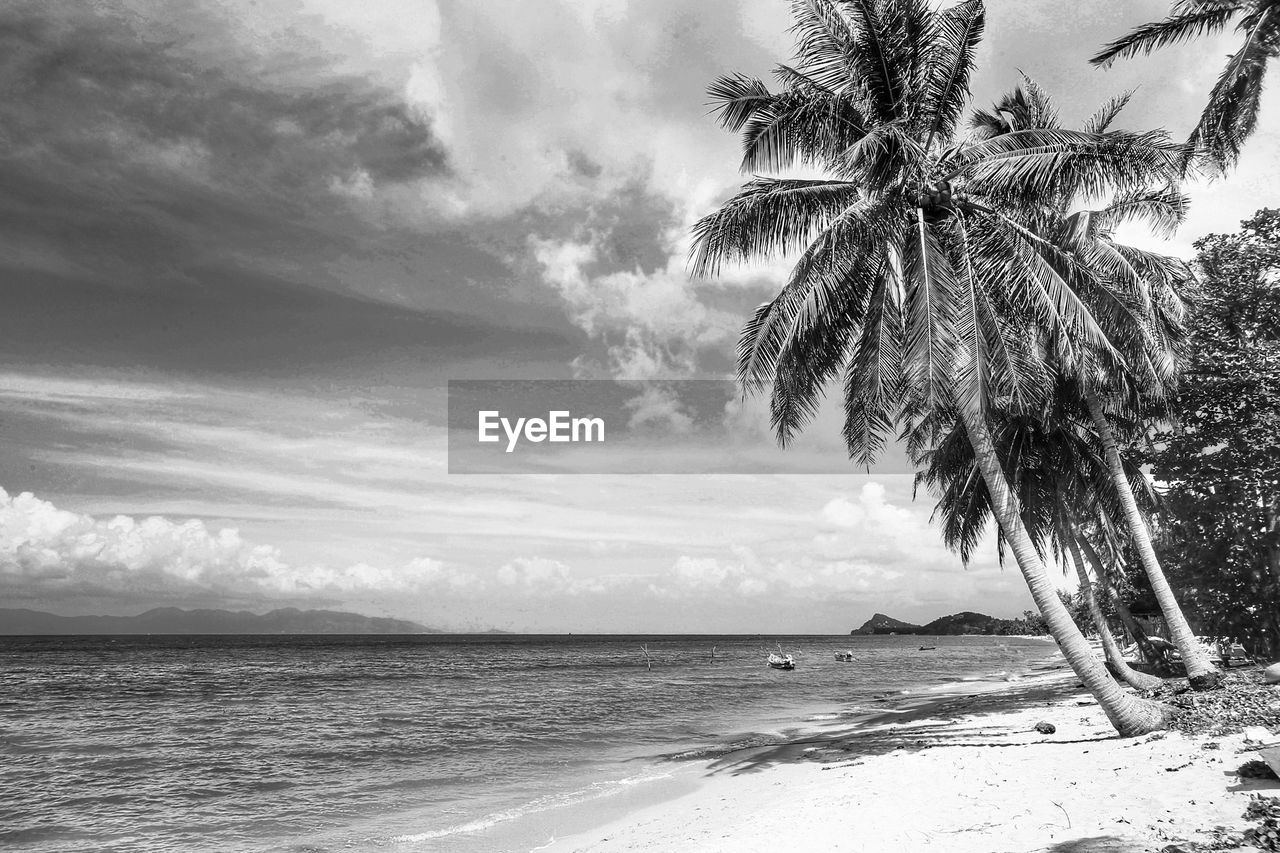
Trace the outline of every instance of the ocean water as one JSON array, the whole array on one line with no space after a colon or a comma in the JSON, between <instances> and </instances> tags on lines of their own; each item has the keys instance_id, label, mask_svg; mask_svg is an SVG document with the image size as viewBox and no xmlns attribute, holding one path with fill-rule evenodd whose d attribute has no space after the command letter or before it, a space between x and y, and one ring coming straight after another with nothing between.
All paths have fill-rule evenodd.
<instances>
[{"instance_id":1,"label":"ocean water","mask_svg":"<svg viewBox=\"0 0 1280 853\"><path fill-rule=\"evenodd\" d=\"M1018 674L1045 660L1055 648L1041 640L991 637L816 637L419 635L396 637L0 637L0 848L35 853L83 851L306 851L472 851L520 849L503 830L529 823L528 851L561 809L582 808L668 776L683 762L738 744L769 742L797 723L873 709L886 693L918 692L953 680ZM769 670L764 658L779 646L798 659L795 671ZM859 660L837 663L833 652L852 648Z\"/></svg>"}]
</instances>

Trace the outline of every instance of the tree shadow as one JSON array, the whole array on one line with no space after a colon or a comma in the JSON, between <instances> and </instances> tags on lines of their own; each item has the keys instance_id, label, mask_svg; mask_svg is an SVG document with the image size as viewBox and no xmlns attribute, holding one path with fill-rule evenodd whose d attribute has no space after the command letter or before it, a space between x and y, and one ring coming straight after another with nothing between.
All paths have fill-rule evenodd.
<instances>
[{"instance_id":1,"label":"tree shadow","mask_svg":"<svg viewBox=\"0 0 1280 853\"><path fill-rule=\"evenodd\" d=\"M1116 836L1096 836L1069 840L1035 852L1038 853L1143 853L1151 848L1147 845Z\"/></svg>"},{"instance_id":2,"label":"tree shadow","mask_svg":"<svg viewBox=\"0 0 1280 853\"><path fill-rule=\"evenodd\" d=\"M1251 777L1241 777L1234 771L1224 771L1223 775L1235 780L1235 784L1228 786L1226 790L1234 792L1274 792L1280 789L1280 780Z\"/></svg>"},{"instance_id":3,"label":"tree shadow","mask_svg":"<svg viewBox=\"0 0 1280 853\"><path fill-rule=\"evenodd\" d=\"M1070 739L1034 736L1034 740L1009 742L1010 731L1002 726L973 726L973 718L1054 705L1080 692L1074 680L1017 687L996 692L931 697L895 708L863 714L819 734L792 732L781 741L764 735L747 736L744 745L726 749L708 766L709 775L739 775L758 772L777 765L804 760L830 764L856 762L863 758L892 753L912 753L939 746L962 745L1007 748L1047 747L1116 740L1119 736L1109 730L1100 736ZM956 725L961 719L968 721L963 729ZM1059 716L1065 711L1061 707L1054 709Z\"/></svg>"}]
</instances>

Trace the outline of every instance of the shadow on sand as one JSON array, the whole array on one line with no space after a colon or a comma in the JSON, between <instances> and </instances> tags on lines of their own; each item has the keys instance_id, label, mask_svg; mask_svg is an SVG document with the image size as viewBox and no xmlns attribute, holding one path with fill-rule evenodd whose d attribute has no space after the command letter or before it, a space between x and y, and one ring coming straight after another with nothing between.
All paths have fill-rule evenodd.
<instances>
[{"instance_id":1,"label":"shadow on sand","mask_svg":"<svg viewBox=\"0 0 1280 853\"><path fill-rule=\"evenodd\" d=\"M709 765L710 775L756 773L773 766L794 761L842 762L895 752L915 752L938 746L959 744L1008 748L1091 742L1119 739L1114 733L1074 740L1046 738L1029 743L1010 743L996 738L1009 735L1007 729L968 726L962 730L952 725L960 719L1049 706L1080 693L1076 680L1068 678L1023 686L1003 687L997 691L963 694L946 694L910 700L891 708L857 716L819 733L795 730L786 741L759 745L764 735L746 738L748 745L728 749Z\"/></svg>"},{"instance_id":2,"label":"shadow on sand","mask_svg":"<svg viewBox=\"0 0 1280 853\"><path fill-rule=\"evenodd\" d=\"M1152 848L1146 845L1114 836L1097 836L1093 837L1068 840L1035 852L1038 853L1144 853Z\"/></svg>"}]
</instances>

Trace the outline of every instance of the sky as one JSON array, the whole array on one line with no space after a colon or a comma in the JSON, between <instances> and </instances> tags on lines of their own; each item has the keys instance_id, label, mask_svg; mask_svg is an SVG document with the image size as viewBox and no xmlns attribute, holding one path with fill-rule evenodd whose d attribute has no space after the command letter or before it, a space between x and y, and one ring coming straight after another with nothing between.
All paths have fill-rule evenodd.
<instances>
[{"instance_id":1,"label":"sky","mask_svg":"<svg viewBox=\"0 0 1280 853\"><path fill-rule=\"evenodd\" d=\"M968 608L1008 618L1032 606L1016 566L1000 567L991 541L967 567L941 545L927 493L915 497L907 468L891 462L861 472L843 457L834 419L821 416L796 453L829 461L828 473L678 474L450 474L446 393L449 380L727 378L740 324L786 275L782 262L695 279L686 268L690 225L736 190L738 142L709 116L705 87L721 73L763 74L792 55L784 0L456 2L449 0L10 0L0 12L0 277L6 297L0 331L0 607L127 615L160 605L233 608L326 607L405 618L448 630L845 633L878 611L916 622ZM1026 73L1055 95L1069 126L1114 94L1137 89L1120 125L1187 134L1230 47L1229 34L1098 71L1085 61L1104 42L1167 11L1162 1L991 0L973 95L985 107ZM1229 179L1191 185L1192 215L1169 244L1135 233L1130 238L1189 258L1197 236L1231 230L1257 208L1277 204L1280 103L1266 95L1261 126Z\"/></svg>"}]
</instances>

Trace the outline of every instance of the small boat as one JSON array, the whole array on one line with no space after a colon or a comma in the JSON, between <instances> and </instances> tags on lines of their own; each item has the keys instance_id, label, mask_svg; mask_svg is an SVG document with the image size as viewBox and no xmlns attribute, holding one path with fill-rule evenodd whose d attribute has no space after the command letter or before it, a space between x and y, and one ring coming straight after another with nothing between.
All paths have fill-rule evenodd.
<instances>
[{"instance_id":1,"label":"small boat","mask_svg":"<svg viewBox=\"0 0 1280 853\"><path fill-rule=\"evenodd\" d=\"M918 650L924 651L931 650L935 650L937 646L922 646L924 645L918 647Z\"/></svg>"},{"instance_id":2,"label":"small boat","mask_svg":"<svg viewBox=\"0 0 1280 853\"><path fill-rule=\"evenodd\" d=\"M851 650L846 650L844 651L839 651L834 654L834 658L838 661L851 662L857 660Z\"/></svg>"},{"instance_id":3,"label":"small boat","mask_svg":"<svg viewBox=\"0 0 1280 853\"><path fill-rule=\"evenodd\" d=\"M784 655L771 653L768 657L767 662L769 667L777 669L792 670L795 668L795 663L792 655Z\"/></svg>"}]
</instances>

